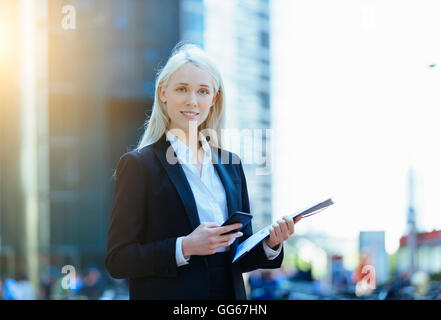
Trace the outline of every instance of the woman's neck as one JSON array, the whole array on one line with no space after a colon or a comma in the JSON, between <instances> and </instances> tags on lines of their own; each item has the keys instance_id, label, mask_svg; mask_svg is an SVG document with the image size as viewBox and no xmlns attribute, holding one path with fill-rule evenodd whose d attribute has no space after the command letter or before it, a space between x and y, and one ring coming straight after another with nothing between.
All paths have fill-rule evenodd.
<instances>
[{"instance_id":1,"label":"woman's neck","mask_svg":"<svg viewBox=\"0 0 441 320\"><path fill-rule=\"evenodd\" d=\"M190 148L194 153L198 151L201 146L200 142L199 141L199 132L185 131L181 129L173 128L168 129L182 142Z\"/></svg>"}]
</instances>

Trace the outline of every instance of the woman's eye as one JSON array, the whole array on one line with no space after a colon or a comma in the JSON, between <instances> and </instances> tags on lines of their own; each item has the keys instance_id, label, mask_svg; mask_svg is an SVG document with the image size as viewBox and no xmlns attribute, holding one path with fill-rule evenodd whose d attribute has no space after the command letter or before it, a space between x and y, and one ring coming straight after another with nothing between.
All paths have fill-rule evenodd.
<instances>
[{"instance_id":1,"label":"woman's eye","mask_svg":"<svg viewBox=\"0 0 441 320\"><path fill-rule=\"evenodd\" d=\"M176 91L181 92L182 92L186 89L184 87L180 87L176 89Z\"/></svg>"},{"instance_id":2,"label":"woman's eye","mask_svg":"<svg viewBox=\"0 0 441 320\"><path fill-rule=\"evenodd\" d=\"M205 95L206 94L210 93L207 91L209 90L203 89L201 89L200 92Z\"/></svg>"}]
</instances>

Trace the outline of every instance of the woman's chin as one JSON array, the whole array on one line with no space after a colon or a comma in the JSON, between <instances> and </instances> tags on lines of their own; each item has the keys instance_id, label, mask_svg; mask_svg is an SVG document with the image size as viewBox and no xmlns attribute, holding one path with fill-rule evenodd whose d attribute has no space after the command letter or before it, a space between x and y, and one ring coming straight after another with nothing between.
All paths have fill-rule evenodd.
<instances>
[{"instance_id":1,"label":"woman's chin","mask_svg":"<svg viewBox=\"0 0 441 320\"><path fill-rule=\"evenodd\" d=\"M180 130L185 132L189 132L192 130L196 130L199 126L200 125L198 122L194 121L189 121L185 123L181 123L177 126L174 126L172 130Z\"/></svg>"},{"instance_id":2,"label":"woman's chin","mask_svg":"<svg viewBox=\"0 0 441 320\"><path fill-rule=\"evenodd\" d=\"M188 131L188 130L195 129L199 127L201 123L198 118L195 120L186 120L182 121L182 123L181 127Z\"/></svg>"}]
</instances>

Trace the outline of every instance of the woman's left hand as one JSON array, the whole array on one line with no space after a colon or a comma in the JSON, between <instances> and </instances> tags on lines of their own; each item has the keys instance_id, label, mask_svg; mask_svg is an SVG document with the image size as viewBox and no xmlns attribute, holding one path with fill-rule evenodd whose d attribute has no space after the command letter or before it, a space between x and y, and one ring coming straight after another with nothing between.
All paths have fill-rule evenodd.
<instances>
[{"instance_id":1,"label":"woman's left hand","mask_svg":"<svg viewBox=\"0 0 441 320\"><path fill-rule=\"evenodd\" d=\"M278 249L278 245L289 238L294 232L294 225L302 218L302 214L294 220L286 216L283 217L283 219L278 220L277 223L273 224L269 230L270 234L269 238L266 238L265 241L268 246L276 251Z\"/></svg>"}]
</instances>

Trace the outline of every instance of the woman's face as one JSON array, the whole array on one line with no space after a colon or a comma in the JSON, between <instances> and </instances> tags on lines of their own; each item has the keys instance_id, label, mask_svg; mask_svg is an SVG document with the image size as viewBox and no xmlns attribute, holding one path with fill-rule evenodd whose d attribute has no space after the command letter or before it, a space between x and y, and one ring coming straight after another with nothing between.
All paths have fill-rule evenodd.
<instances>
[{"instance_id":1,"label":"woman's face","mask_svg":"<svg viewBox=\"0 0 441 320\"><path fill-rule=\"evenodd\" d=\"M171 77L166 87L159 86L159 95L162 102L166 103L167 112L171 120L169 129L177 128L182 130L188 132L190 127L190 122L194 121L193 126L196 122L196 128L206 120L211 108L216 101L217 95L215 96L212 78L209 73L199 68L192 63L187 62L175 71Z\"/></svg>"}]
</instances>

